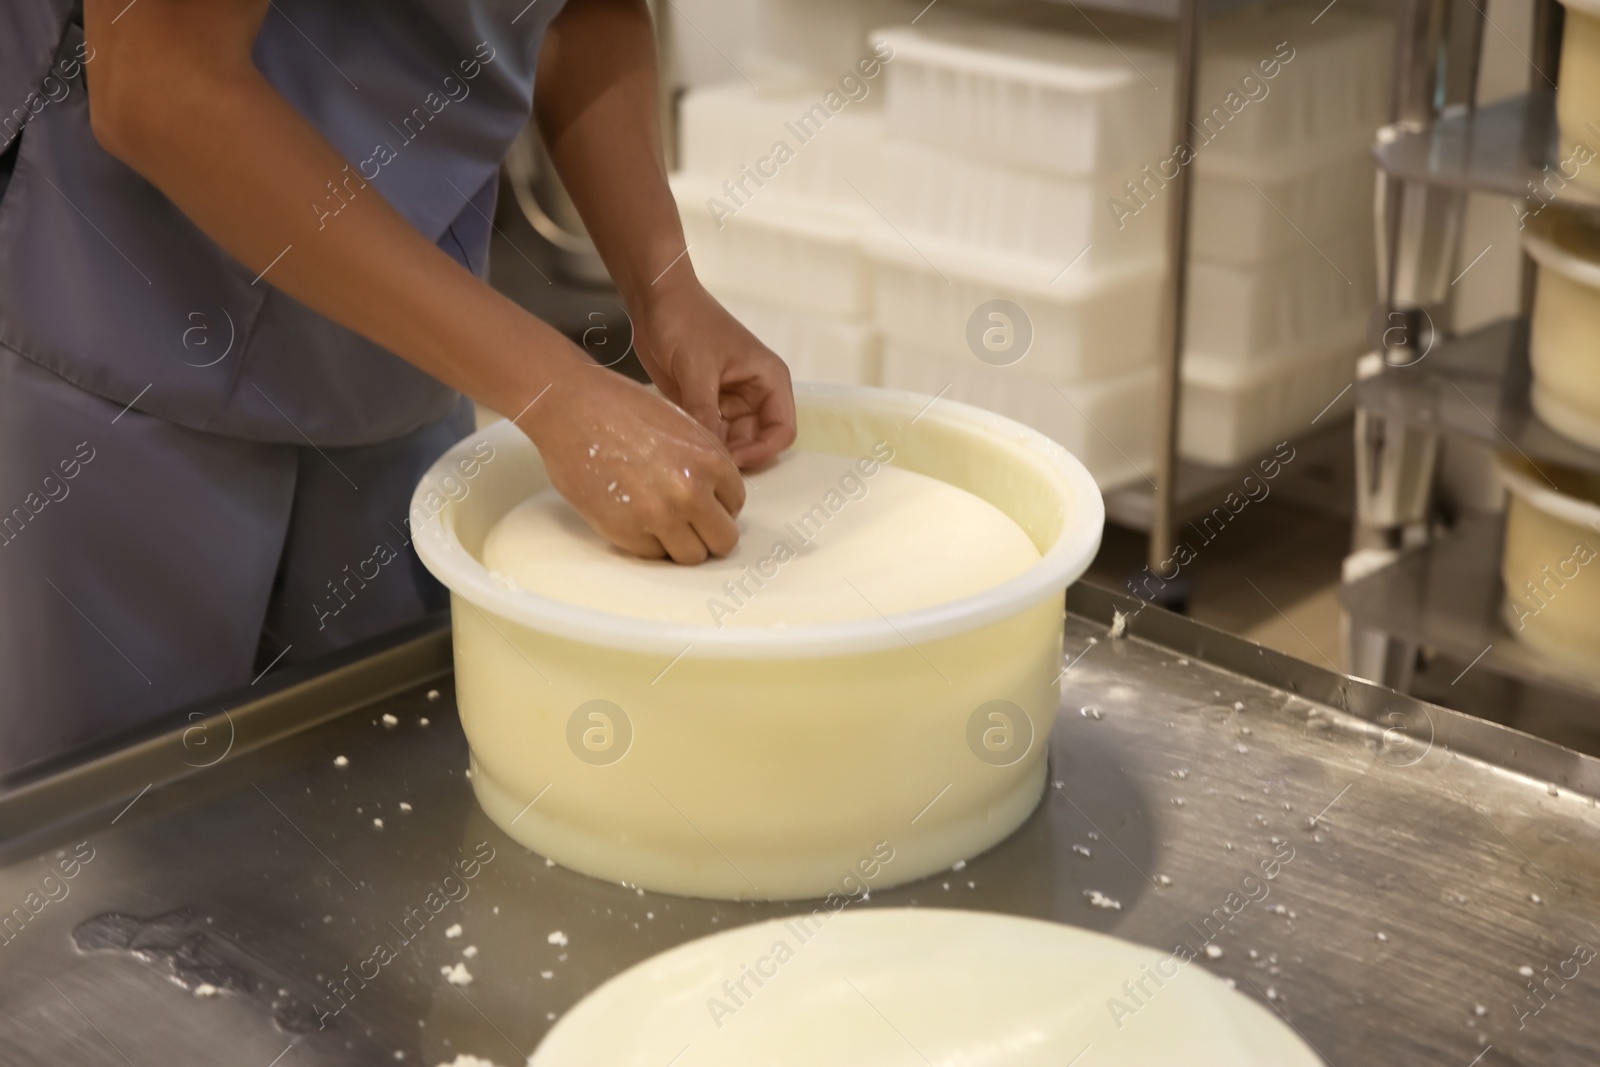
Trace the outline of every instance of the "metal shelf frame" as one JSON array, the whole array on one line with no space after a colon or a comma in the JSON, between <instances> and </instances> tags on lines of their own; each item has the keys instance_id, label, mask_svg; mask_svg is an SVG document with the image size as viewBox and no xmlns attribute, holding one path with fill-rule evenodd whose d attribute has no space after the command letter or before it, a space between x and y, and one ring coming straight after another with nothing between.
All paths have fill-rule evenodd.
<instances>
[{"instance_id":1,"label":"metal shelf frame","mask_svg":"<svg viewBox=\"0 0 1600 1067\"><path fill-rule=\"evenodd\" d=\"M1356 402L1362 410L1409 427L1472 439L1496 449L1515 451L1533 461L1548 462L1583 471L1600 473L1600 454L1557 433L1538 418L1529 405L1528 323L1524 318L1502 320L1439 344L1427 358L1413 367L1393 368L1357 383Z\"/></svg>"},{"instance_id":2,"label":"metal shelf frame","mask_svg":"<svg viewBox=\"0 0 1600 1067\"><path fill-rule=\"evenodd\" d=\"M1122 510L1130 524L1147 529L1149 567L1162 569L1170 559L1184 507L1194 503L1183 495L1210 484L1204 472L1180 461L1179 454L1183 354L1193 196L1193 166L1184 166L1170 182L1173 208L1168 213L1165 243L1169 267L1163 301L1163 321L1157 353L1157 393L1155 463L1147 506L1140 501ZM1170 144L1187 144L1195 120L1204 16L1244 6L1248 0L1049 0L1078 8L1155 18L1173 22L1176 33L1174 104Z\"/></svg>"},{"instance_id":3,"label":"metal shelf frame","mask_svg":"<svg viewBox=\"0 0 1600 1067\"><path fill-rule=\"evenodd\" d=\"M1163 318L1157 353L1158 380L1154 451L1155 464L1147 490L1137 484L1107 493L1108 516L1114 522L1147 532L1147 563L1158 572L1169 565L1180 525L1191 516L1220 500L1225 490L1251 469L1253 461L1229 467L1216 468L1181 460L1182 374L1194 192L1192 166L1184 166L1170 182L1173 199L1165 236L1166 258L1169 268L1162 304ZM1252 0L1050 0L1080 8L1163 19L1174 23L1176 59L1171 144L1187 144L1194 129L1204 20L1208 16L1247 6Z\"/></svg>"},{"instance_id":4,"label":"metal shelf frame","mask_svg":"<svg viewBox=\"0 0 1600 1067\"><path fill-rule=\"evenodd\" d=\"M1340 600L1353 625L1382 630L1410 648L1428 647L1467 667L1462 676L1473 670L1489 671L1542 691L1559 691L1600 706L1600 674L1585 675L1565 665L1553 663L1518 640L1502 618L1503 586L1498 569L1503 533L1502 515L1471 515L1462 519L1450 533L1402 556L1390 566L1341 587Z\"/></svg>"},{"instance_id":5,"label":"metal shelf frame","mask_svg":"<svg viewBox=\"0 0 1600 1067\"><path fill-rule=\"evenodd\" d=\"M1173 551L1178 521L1177 511L1182 374L1193 193L1193 166L1180 167L1171 187L1173 199L1166 236L1168 271L1164 324L1158 356L1158 384L1155 453L1156 463L1147 556L1150 568L1158 572ZM1204 9L1201 0L1177 0L1177 59L1171 144L1187 144L1195 116Z\"/></svg>"},{"instance_id":6,"label":"metal shelf frame","mask_svg":"<svg viewBox=\"0 0 1600 1067\"><path fill-rule=\"evenodd\" d=\"M1560 158L1554 94L1546 87L1537 87L1528 93L1479 108L1458 107L1447 111L1435 121L1417 130L1397 124L1383 128L1371 153L1385 173L1405 181L1422 182L1435 187L1502 194L1512 198L1539 199L1571 210L1600 213L1600 194L1570 182L1571 168L1562 173L1566 162Z\"/></svg>"},{"instance_id":7,"label":"metal shelf frame","mask_svg":"<svg viewBox=\"0 0 1600 1067\"><path fill-rule=\"evenodd\" d=\"M1481 191L1600 214L1600 196L1546 177L1559 171L1554 103L1563 19L1557 0L1536 0L1530 66L1535 87L1527 93L1480 109L1474 96L1486 16L1476 0L1406 0L1396 50L1395 94L1390 120L1372 150L1380 169L1379 202L1380 256L1389 328L1382 336L1378 372L1362 377L1356 388L1357 510L1354 549L1391 553L1389 565L1347 581L1341 592L1352 673L1403 690L1409 687L1419 647L1433 648L1539 692L1576 696L1600 710L1600 681L1584 678L1520 645L1499 618L1502 591L1498 577L1502 526L1500 517L1468 517L1439 537L1434 488L1438 443L1445 434L1581 470L1600 471L1600 453L1564 438L1539 421L1529 406L1528 324L1534 268L1525 257L1520 316L1455 337L1449 333L1467 194Z\"/></svg>"}]
</instances>

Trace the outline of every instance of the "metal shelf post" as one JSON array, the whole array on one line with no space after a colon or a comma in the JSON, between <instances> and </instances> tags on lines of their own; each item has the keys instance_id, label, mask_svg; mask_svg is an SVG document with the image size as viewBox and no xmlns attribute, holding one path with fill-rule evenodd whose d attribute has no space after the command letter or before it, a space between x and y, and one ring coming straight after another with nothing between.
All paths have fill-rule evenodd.
<instances>
[{"instance_id":1,"label":"metal shelf post","mask_svg":"<svg viewBox=\"0 0 1600 1067\"><path fill-rule=\"evenodd\" d=\"M1180 168L1172 183L1173 203L1166 234L1168 255L1167 311L1160 355L1155 457L1155 487L1148 544L1148 560L1151 571L1158 573L1173 551L1175 534L1181 410L1182 374L1190 228L1193 195L1192 164ZM1177 59L1172 144L1187 144L1195 113L1203 13L1201 0L1180 0L1177 21Z\"/></svg>"}]
</instances>

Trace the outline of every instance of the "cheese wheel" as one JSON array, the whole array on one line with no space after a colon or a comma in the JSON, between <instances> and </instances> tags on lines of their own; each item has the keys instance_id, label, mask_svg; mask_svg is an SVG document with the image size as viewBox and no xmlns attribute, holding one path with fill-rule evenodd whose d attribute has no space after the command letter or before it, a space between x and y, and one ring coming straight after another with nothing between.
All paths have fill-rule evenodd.
<instances>
[{"instance_id":1,"label":"cheese wheel","mask_svg":"<svg viewBox=\"0 0 1600 1067\"><path fill-rule=\"evenodd\" d=\"M741 540L731 555L693 566L636 558L607 543L553 490L545 490L512 509L490 530L482 560L501 580L546 597L615 614L670 623L762 627L828 623L905 612L953 601L1000 585L1037 563L1041 554L1020 527L991 503L943 481L868 458L794 450L748 480L746 504L738 519Z\"/></svg>"},{"instance_id":2,"label":"cheese wheel","mask_svg":"<svg viewBox=\"0 0 1600 1067\"><path fill-rule=\"evenodd\" d=\"M679 946L627 970L593 991L559 1021L529 1061L530 1067L753 1067L816 1067L820 1064L881 1067L924 1063L970 1067L1095 1067L1317 1067L1322 1060L1270 1011L1207 973L1191 951L1180 956L1058 923L976 912L927 909L869 909L835 912L820 906L816 911L727 931Z\"/></svg>"}]
</instances>

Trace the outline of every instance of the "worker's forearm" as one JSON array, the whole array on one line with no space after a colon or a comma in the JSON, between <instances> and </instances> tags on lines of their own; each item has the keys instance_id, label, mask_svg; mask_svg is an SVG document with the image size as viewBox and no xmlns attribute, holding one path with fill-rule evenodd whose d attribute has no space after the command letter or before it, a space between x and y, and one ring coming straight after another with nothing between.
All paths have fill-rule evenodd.
<instances>
[{"instance_id":1,"label":"worker's forearm","mask_svg":"<svg viewBox=\"0 0 1600 1067\"><path fill-rule=\"evenodd\" d=\"M164 192L192 221L260 278L499 411L511 414L538 447L549 481L603 537L636 555L693 563L732 550L739 537L734 519L744 498L739 472L717 441L668 400L583 358L576 346L471 275L418 232L260 75L251 54L271 0L84 0L85 31L97 60L88 75L91 123L101 144ZM624 255L630 218L597 228L611 263L626 278L641 279L646 259ZM666 194L658 162L650 182L635 178L623 188L646 188L660 202ZM651 136L655 124L635 121L615 137ZM383 159L383 167L430 167L429 159ZM601 197L594 203L631 211L631 206ZM448 189L444 174L432 167L433 180ZM553 387L556 394L542 404L531 404Z\"/></svg>"},{"instance_id":2,"label":"worker's forearm","mask_svg":"<svg viewBox=\"0 0 1600 1067\"><path fill-rule=\"evenodd\" d=\"M172 82L179 97L160 102L167 117L151 116L134 123L120 154L227 251L274 286L473 397L513 413L576 363L571 346L557 333L464 270L405 221L253 68Z\"/></svg>"},{"instance_id":3,"label":"worker's forearm","mask_svg":"<svg viewBox=\"0 0 1600 1067\"><path fill-rule=\"evenodd\" d=\"M552 25L541 56L536 96L537 118L554 163L598 250L631 311L645 311L652 297L695 282L676 206L666 182L659 119L658 74L652 21L644 0L571 0Z\"/></svg>"}]
</instances>

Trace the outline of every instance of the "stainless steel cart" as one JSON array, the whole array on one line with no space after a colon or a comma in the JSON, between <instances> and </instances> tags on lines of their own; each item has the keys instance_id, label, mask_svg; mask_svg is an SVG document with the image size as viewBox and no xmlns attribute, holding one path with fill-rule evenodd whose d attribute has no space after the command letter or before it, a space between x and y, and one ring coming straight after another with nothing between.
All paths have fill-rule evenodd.
<instances>
[{"instance_id":1,"label":"stainless steel cart","mask_svg":"<svg viewBox=\"0 0 1600 1067\"><path fill-rule=\"evenodd\" d=\"M453 710L447 630L435 623L202 709L0 793L0 1064L420 1064L433 1067L463 1052L518 1066L564 1010L617 971L686 939L811 905L715 903L645 893L559 869L505 838L478 810L465 777L466 745ZM1199 962L1275 1010L1333 1065L1559 1065L1592 1063L1600 1041L1600 961L1577 963L1600 939L1600 760L1333 673L1084 584L1069 592L1061 708L1051 738L1051 786L1037 811L1012 838L955 870L872 896L855 907L934 905L1031 915L1118 934L1162 952L1214 944ZM1265 896L1234 909L1244 879L1275 853L1290 856ZM474 979L458 987L440 972L460 962ZM1124 638L1108 635L1116 611L1133 612ZM1090 906L1091 890L1118 903L1120 911Z\"/></svg>"}]
</instances>

